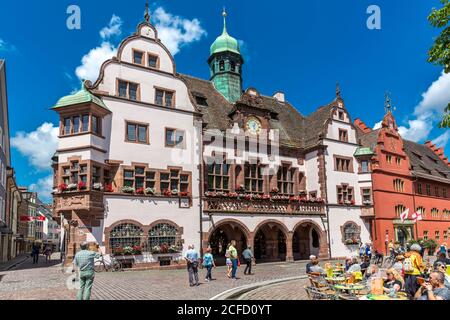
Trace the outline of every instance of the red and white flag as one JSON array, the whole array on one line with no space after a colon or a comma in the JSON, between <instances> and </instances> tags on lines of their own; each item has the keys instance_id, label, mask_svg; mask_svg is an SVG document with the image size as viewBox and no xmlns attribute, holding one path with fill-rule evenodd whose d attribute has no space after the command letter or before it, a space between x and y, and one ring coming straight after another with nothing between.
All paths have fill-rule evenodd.
<instances>
[{"instance_id":1,"label":"red and white flag","mask_svg":"<svg viewBox=\"0 0 450 320\"><path fill-rule=\"evenodd\" d=\"M416 224L418 221L422 221L423 219L422 213L420 212L415 212L414 214L413 212L412 218Z\"/></svg>"},{"instance_id":2,"label":"red and white flag","mask_svg":"<svg viewBox=\"0 0 450 320\"><path fill-rule=\"evenodd\" d=\"M402 221L403 222L408 219L409 215L409 209L406 209L401 215L400 213L400 217Z\"/></svg>"}]
</instances>

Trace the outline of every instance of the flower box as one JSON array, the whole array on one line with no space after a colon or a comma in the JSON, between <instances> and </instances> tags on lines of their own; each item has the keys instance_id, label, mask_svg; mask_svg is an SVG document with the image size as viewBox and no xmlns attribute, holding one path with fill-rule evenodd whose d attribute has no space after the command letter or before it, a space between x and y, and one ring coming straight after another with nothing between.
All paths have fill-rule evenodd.
<instances>
[{"instance_id":1,"label":"flower box","mask_svg":"<svg viewBox=\"0 0 450 320\"><path fill-rule=\"evenodd\" d=\"M155 195L156 192L154 188L146 188L145 190L145 194L148 195Z\"/></svg>"},{"instance_id":2,"label":"flower box","mask_svg":"<svg viewBox=\"0 0 450 320\"><path fill-rule=\"evenodd\" d=\"M85 183L81 181L78 183L78 190L85 190L87 188L86 183Z\"/></svg>"},{"instance_id":3,"label":"flower box","mask_svg":"<svg viewBox=\"0 0 450 320\"><path fill-rule=\"evenodd\" d=\"M133 194L135 191L136 190L132 187L123 187L122 190L122 192L130 194Z\"/></svg>"},{"instance_id":4,"label":"flower box","mask_svg":"<svg viewBox=\"0 0 450 320\"><path fill-rule=\"evenodd\" d=\"M136 190L136 194L140 195L144 195L144 188L139 188Z\"/></svg>"},{"instance_id":5,"label":"flower box","mask_svg":"<svg viewBox=\"0 0 450 320\"><path fill-rule=\"evenodd\" d=\"M64 192L68 190L68 186L65 184L60 184L58 187L59 191Z\"/></svg>"},{"instance_id":6,"label":"flower box","mask_svg":"<svg viewBox=\"0 0 450 320\"><path fill-rule=\"evenodd\" d=\"M70 184L67 186L67 190L72 191L77 190L78 186L77 184Z\"/></svg>"},{"instance_id":7,"label":"flower box","mask_svg":"<svg viewBox=\"0 0 450 320\"><path fill-rule=\"evenodd\" d=\"M93 185L93 189L97 191L103 191L103 185L100 183L94 183Z\"/></svg>"},{"instance_id":8,"label":"flower box","mask_svg":"<svg viewBox=\"0 0 450 320\"><path fill-rule=\"evenodd\" d=\"M106 184L104 190L106 192L111 193L113 192L113 188L112 184Z\"/></svg>"}]
</instances>

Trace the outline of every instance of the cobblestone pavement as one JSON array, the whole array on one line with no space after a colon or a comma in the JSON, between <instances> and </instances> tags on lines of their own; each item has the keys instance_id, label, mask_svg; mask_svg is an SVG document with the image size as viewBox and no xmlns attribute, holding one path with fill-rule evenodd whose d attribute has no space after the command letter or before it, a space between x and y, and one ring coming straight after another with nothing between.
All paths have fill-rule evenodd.
<instances>
[{"instance_id":1,"label":"cobblestone pavement","mask_svg":"<svg viewBox=\"0 0 450 320\"><path fill-rule=\"evenodd\" d=\"M271 285L248 292L239 297L239 300L309 300L303 286L310 284L308 279L300 279L302 280L297 280Z\"/></svg>"},{"instance_id":2,"label":"cobblestone pavement","mask_svg":"<svg viewBox=\"0 0 450 320\"><path fill-rule=\"evenodd\" d=\"M209 299L218 294L230 289L253 283L301 275L305 274L305 263L292 263L290 264L263 264L255 266L253 270L254 276L244 276L242 267L238 273L239 280L233 281L227 278L225 267L220 267L213 270L213 276L216 280L208 283L204 281L206 270L199 270L201 284L199 287L190 288L188 284L187 270L155 270L130 272L102 273L96 274L92 295L92 300L200 300ZM62 273L62 266L58 264L59 260L55 257L50 266L45 260L42 255L38 265L33 265L30 258L10 271L0 272L0 300L74 300L76 295L76 290L69 290L66 284L67 280L71 283L68 275Z\"/></svg>"}]
</instances>

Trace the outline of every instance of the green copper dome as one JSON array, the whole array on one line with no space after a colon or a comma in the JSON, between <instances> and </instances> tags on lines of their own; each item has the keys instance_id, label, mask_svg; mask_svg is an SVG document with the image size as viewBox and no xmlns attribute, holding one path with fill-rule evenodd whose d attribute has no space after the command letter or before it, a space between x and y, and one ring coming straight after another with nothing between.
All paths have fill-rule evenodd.
<instances>
[{"instance_id":1,"label":"green copper dome","mask_svg":"<svg viewBox=\"0 0 450 320\"><path fill-rule=\"evenodd\" d=\"M56 105L51 108L55 109L63 107L68 106L91 102L107 110L109 110L102 100L96 96L94 95L85 88L84 84L83 82L81 88L79 91L74 94L63 97L59 99Z\"/></svg>"},{"instance_id":2,"label":"green copper dome","mask_svg":"<svg viewBox=\"0 0 450 320\"><path fill-rule=\"evenodd\" d=\"M240 50L239 45L237 40L228 34L226 27L226 17L227 15L225 11L223 12L224 22L224 27L222 35L219 36L214 42L211 46L210 50L210 54L212 55L217 53L229 51L238 54L240 54Z\"/></svg>"}]
</instances>

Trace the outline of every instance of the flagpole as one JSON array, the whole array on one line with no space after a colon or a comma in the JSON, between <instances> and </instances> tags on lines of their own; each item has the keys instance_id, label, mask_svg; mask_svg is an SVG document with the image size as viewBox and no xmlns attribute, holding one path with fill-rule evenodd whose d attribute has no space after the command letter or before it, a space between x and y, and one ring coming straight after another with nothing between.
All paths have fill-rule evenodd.
<instances>
[{"instance_id":1,"label":"flagpole","mask_svg":"<svg viewBox=\"0 0 450 320\"><path fill-rule=\"evenodd\" d=\"M414 183L413 186L413 193L412 191L413 199L414 212L417 216L417 214L415 199L415 191L416 189ZM415 225L416 233L415 240L418 240L419 236L418 227L418 221L416 217ZM415 180L415 181L417 185L417 177Z\"/></svg>"}]
</instances>

